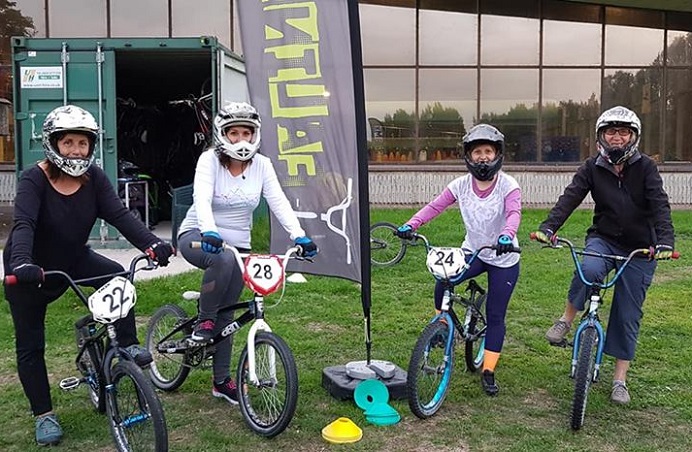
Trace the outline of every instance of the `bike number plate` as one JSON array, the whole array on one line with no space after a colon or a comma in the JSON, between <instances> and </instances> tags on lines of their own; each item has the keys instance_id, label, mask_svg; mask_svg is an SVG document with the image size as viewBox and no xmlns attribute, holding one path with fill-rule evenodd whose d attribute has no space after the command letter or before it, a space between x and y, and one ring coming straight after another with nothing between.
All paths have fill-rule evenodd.
<instances>
[{"instance_id":1,"label":"bike number plate","mask_svg":"<svg viewBox=\"0 0 692 452\"><path fill-rule=\"evenodd\" d=\"M460 248L446 247L432 247L429 251L426 260L426 264L429 271L436 277L440 279L450 279L456 277L463 271L465 264L465 258L464 254Z\"/></svg>"},{"instance_id":2,"label":"bike number plate","mask_svg":"<svg viewBox=\"0 0 692 452\"><path fill-rule=\"evenodd\" d=\"M263 296L265 296L276 291L283 281L285 277L283 265L279 257L275 255L249 255L245 261L245 269L243 277L248 287L255 292Z\"/></svg>"},{"instance_id":3,"label":"bike number plate","mask_svg":"<svg viewBox=\"0 0 692 452\"><path fill-rule=\"evenodd\" d=\"M121 276L116 276L92 294L88 299L88 306L95 320L101 323L111 323L127 316L136 303L136 290L133 284L127 279Z\"/></svg>"}]
</instances>

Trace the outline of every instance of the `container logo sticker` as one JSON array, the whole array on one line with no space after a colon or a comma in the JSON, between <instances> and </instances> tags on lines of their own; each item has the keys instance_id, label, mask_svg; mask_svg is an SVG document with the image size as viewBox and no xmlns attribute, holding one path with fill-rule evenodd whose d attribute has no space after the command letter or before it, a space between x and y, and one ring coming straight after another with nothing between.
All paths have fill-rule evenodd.
<instances>
[{"instance_id":1,"label":"container logo sticker","mask_svg":"<svg viewBox=\"0 0 692 452\"><path fill-rule=\"evenodd\" d=\"M63 88L63 74L62 67L59 66L55 67L21 67L21 88Z\"/></svg>"}]
</instances>

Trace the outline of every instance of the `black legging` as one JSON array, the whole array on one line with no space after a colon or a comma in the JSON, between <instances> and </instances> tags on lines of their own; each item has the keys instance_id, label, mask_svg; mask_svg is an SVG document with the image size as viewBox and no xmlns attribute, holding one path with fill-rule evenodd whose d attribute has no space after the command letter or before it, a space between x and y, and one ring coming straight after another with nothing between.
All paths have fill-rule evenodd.
<instances>
[{"instance_id":1,"label":"black legging","mask_svg":"<svg viewBox=\"0 0 692 452\"><path fill-rule=\"evenodd\" d=\"M21 285L5 286L5 296L9 303L15 330L18 374L34 415L39 415L53 410L45 360L45 317L48 304L56 300L66 291L68 286L62 277L47 277L45 282L39 287ZM89 278L123 271L123 267L118 263L99 254L88 248L76 262L74 266L66 271L73 279ZM134 309L125 318L115 323L116 330L120 346L127 346L138 343L136 332ZM97 288L106 283L109 279L101 279L86 286Z\"/></svg>"}]
</instances>

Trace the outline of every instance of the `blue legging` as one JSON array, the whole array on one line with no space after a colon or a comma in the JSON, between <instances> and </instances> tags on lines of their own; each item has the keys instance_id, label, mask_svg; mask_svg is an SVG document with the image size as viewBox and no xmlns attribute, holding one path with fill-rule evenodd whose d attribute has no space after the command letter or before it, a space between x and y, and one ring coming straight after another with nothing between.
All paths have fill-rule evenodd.
<instances>
[{"instance_id":1,"label":"blue legging","mask_svg":"<svg viewBox=\"0 0 692 452\"><path fill-rule=\"evenodd\" d=\"M513 267L504 268L495 266L486 263L479 259L475 259L465 274L463 279L456 283L457 285L464 281L475 277L486 271L488 275L488 284L486 308L486 314L487 328L485 340L485 349L490 351L499 353L502 349L506 330L505 318L509 302L519 276L520 265L518 261ZM442 283L436 282L434 297L436 310L441 310L444 287Z\"/></svg>"}]
</instances>

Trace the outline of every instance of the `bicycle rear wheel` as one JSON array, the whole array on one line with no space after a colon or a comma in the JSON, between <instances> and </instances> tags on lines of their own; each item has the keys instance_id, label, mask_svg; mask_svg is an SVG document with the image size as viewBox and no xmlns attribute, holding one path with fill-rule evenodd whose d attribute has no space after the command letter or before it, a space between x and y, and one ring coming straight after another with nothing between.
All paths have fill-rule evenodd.
<instances>
[{"instance_id":1,"label":"bicycle rear wheel","mask_svg":"<svg viewBox=\"0 0 692 452\"><path fill-rule=\"evenodd\" d=\"M572 430L578 430L583 426L589 389L593 381L596 353L596 349L598 341L595 327L587 327L581 333L579 340L579 348L575 374L574 378L575 382L570 421Z\"/></svg>"},{"instance_id":2,"label":"bicycle rear wheel","mask_svg":"<svg viewBox=\"0 0 692 452\"><path fill-rule=\"evenodd\" d=\"M178 388L188 377L190 370L187 354L183 352L168 353L168 350L179 349L191 334L191 328L185 328L168 337L173 330L181 323L187 319L187 315L183 309L176 305L168 304L158 309L151 317L148 325L145 342L146 347L153 357L149 370L149 374L155 387L165 391L172 391Z\"/></svg>"},{"instance_id":3,"label":"bicycle rear wheel","mask_svg":"<svg viewBox=\"0 0 692 452\"><path fill-rule=\"evenodd\" d=\"M113 388L106 392L109 424L118 451L152 451L163 452L168 451L168 444L167 429L162 406L150 381L134 362L126 361L120 361L112 368L112 380Z\"/></svg>"},{"instance_id":4,"label":"bicycle rear wheel","mask_svg":"<svg viewBox=\"0 0 692 452\"><path fill-rule=\"evenodd\" d=\"M259 383L252 383L249 378L248 359L248 346L245 346L239 359L237 374L239 406L243 417L249 427L256 433L265 437L273 437L284 431L292 419L296 409L298 394L298 377L295 361L290 349L283 339L273 333L261 332L255 336L255 369Z\"/></svg>"},{"instance_id":5,"label":"bicycle rear wheel","mask_svg":"<svg viewBox=\"0 0 692 452\"><path fill-rule=\"evenodd\" d=\"M410 410L418 417L424 419L431 417L439 410L448 392L454 363L454 343L452 339L451 347L447 349L447 340L452 331L451 327L445 323L438 321L427 325L419 337L412 353L408 368L407 381L407 393Z\"/></svg>"},{"instance_id":6,"label":"bicycle rear wheel","mask_svg":"<svg viewBox=\"0 0 692 452\"><path fill-rule=\"evenodd\" d=\"M395 235L397 228L395 225L387 222L377 222L370 227L370 233L371 263L376 266L387 266L394 265L401 261L406 251L406 242Z\"/></svg>"},{"instance_id":7,"label":"bicycle rear wheel","mask_svg":"<svg viewBox=\"0 0 692 452\"><path fill-rule=\"evenodd\" d=\"M465 341L465 360L468 372L475 372L482 367L484 359L486 321L477 311L473 310L468 327L468 335ZM483 304L486 302L487 294L478 295L475 305L478 310L482 309Z\"/></svg>"},{"instance_id":8,"label":"bicycle rear wheel","mask_svg":"<svg viewBox=\"0 0 692 452\"><path fill-rule=\"evenodd\" d=\"M105 413L106 409L103 385L100 376L100 366L101 360L104 355L102 341L95 341L87 346L77 361L77 368L85 379L88 386L89 397L92 404L99 413ZM78 351L82 346L91 335L89 331L89 324L76 328L76 338Z\"/></svg>"}]
</instances>

